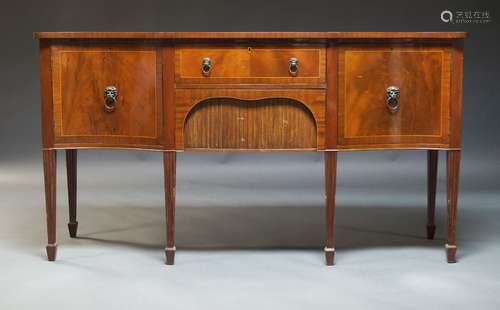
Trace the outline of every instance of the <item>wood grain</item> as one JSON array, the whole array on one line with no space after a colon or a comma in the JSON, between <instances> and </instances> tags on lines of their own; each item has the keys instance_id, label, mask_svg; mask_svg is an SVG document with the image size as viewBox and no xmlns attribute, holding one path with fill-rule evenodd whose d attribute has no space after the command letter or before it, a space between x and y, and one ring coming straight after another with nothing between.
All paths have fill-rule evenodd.
<instances>
[{"instance_id":1,"label":"wood grain","mask_svg":"<svg viewBox=\"0 0 500 310\"><path fill-rule=\"evenodd\" d=\"M256 46L213 45L209 46L182 46L176 48L176 83L232 84L230 83L240 84L299 84L306 85L311 84L316 85L325 83L325 48L312 46L302 47L274 46ZM299 60L298 73L295 77L289 74L289 60L292 56ZM207 57L211 59L212 68L207 76L203 75L201 68L202 59Z\"/></svg>"},{"instance_id":2,"label":"wood grain","mask_svg":"<svg viewBox=\"0 0 500 310\"><path fill-rule=\"evenodd\" d=\"M227 98L209 99L198 104L192 109L186 119L184 126L184 150L219 149L246 149L250 150L257 149L297 149L314 150L317 146L317 137L314 117L305 106L298 102L292 100L280 98L276 99L266 99L255 101L244 101Z\"/></svg>"},{"instance_id":3,"label":"wood grain","mask_svg":"<svg viewBox=\"0 0 500 310\"><path fill-rule=\"evenodd\" d=\"M467 36L467 32L35 32L34 35L36 39L195 39L263 39L312 39L310 40L319 39L411 39L427 39L432 40L455 39L463 39Z\"/></svg>"},{"instance_id":4,"label":"wood grain","mask_svg":"<svg viewBox=\"0 0 500 310\"><path fill-rule=\"evenodd\" d=\"M456 252L457 248L456 243L456 227L457 209L458 199L459 181L460 159L460 151L447 151L447 222L447 241L446 245L447 259L448 263L456 263Z\"/></svg>"},{"instance_id":5,"label":"wood grain","mask_svg":"<svg viewBox=\"0 0 500 310\"><path fill-rule=\"evenodd\" d=\"M463 92L462 88L463 72L463 41L459 41L454 43L452 50L452 70L451 87L450 110L450 146L456 148L461 148L461 133L462 111L462 100Z\"/></svg>"},{"instance_id":6,"label":"wood grain","mask_svg":"<svg viewBox=\"0 0 500 310\"><path fill-rule=\"evenodd\" d=\"M325 122L325 91L315 90L285 91L269 90L198 90L176 89L176 149L181 150L211 150L215 151L232 150L253 150L258 151L287 150L311 150L324 148ZM216 99L215 104L202 103L198 108L194 107L207 99ZM237 104L231 103L229 99L238 99Z\"/></svg>"},{"instance_id":7,"label":"wood grain","mask_svg":"<svg viewBox=\"0 0 500 310\"><path fill-rule=\"evenodd\" d=\"M339 147L351 146L403 144L408 143L416 145L422 144L449 145L450 58L451 50L445 47L385 47L347 46L339 49ZM390 86L397 86L400 90L400 110L395 113L390 113L386 106L386 89Z\"/></svg>"},{"instance_id":8,"label":"wood grain","mask_svg":"<svg viewBox=\"0 0 500 310\"><path fill-rule=\"evenodd\" d=\"M162 50L163 57L162 58L163 93L163 104L164 114L163 119L164 129L164 143L163 145L165 150L175 150L175 91L174 87L175 79L175 53L173 45L167 45Z\"/></svg>"},{"instance_id":9,"label":"wood grain","mask_svg":"<svg viewBox=\"0 0 500 310\"><path fill-rule=\"evenodd\" d=\"M173 265L175 256L175 205L176 183L176 153L173 151L166 151L163 153L164 167L164 179L165 197L166 219L166 245L165 252L167 265Z\"/></svg>"},{"instance_id":10,"label":"wood grain","mask_svg":"<svg viewBox=\"0 0 500 310\"><path fill-rule=\"evenodd\" d=\"M49 261L55 261L57 252L56 231L56 182L57 175L56 171L57 167L56 155L57 155L56 150L43 150L43 163L44 173L45 195L46 218L48 242L46 247L47 257Z\"/></svg>"},{"instance_id":11,"label":"wood grain","mask_svg":"<svg viewBox=\"0 0 500 310\"><path fill-rule=\"evenodd\" d=\"M326 67L327 81L326 104L326 149L337 149L338 123L338 53L338 49L332 45L327 48L327 58Z\"/></svg>"},{"instance_id":12,"label":"wood grain","mask_svg":"<svg viewBox=\"0 0 500 310\"><path fill-rule=\"evenodd\" d=\"M325 160L325 184L326 208L326 228L325 251L325 257L327 265L333 265L334 263L335 246L334 237L334 228L335 206L336 184L337 156L337 152L333 151L325 151L324 154Z\"/></svg>"},{"instance_id":13,"label":"wood grain","mask_svg":"<svg viewBox=\"0 0 500 310\"><path fill-rule=\"evenodd\" d=\"M52 86L53 80L51 62L51 44L45 40L41 40L39 45L40 77L40 81L42 120L41 119L42 127L42 144L44 149L52 148L54 145L54 138L53 99Z\"/></svg>"},{"instance_id":14,"label":"wood grain","mask_svg":"<svg viewBox=\"0 0 500 310\"><path fill-rule=\"evenodd\" d=\"M147 47L107 47L57 46L52 49L53 59L53 81L55 133L55 140L57 144L77 142L83 143L110 144L129 144L162 145L162 135L163 110L161 98L161 78L157 80L157 75L161 73L161 63L158 62L156 49ZM118 88L118 98L115 111L107 112L104 107L104 88L111 85Z\"/></svg>"}]
</instances>

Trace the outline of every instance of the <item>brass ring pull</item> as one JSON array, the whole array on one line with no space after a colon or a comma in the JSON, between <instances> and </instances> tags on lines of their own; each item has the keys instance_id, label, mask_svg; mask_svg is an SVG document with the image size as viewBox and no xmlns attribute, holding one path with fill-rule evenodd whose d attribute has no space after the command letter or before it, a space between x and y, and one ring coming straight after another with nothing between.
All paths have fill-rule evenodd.
<instances>
[{"instance_id":1,"label":"brass ring pull","mask_svg":"<svg viewBox=\"0 0 500 310\"><path fill-rule=\"evenodd\" d=\"M115 104L117 100L118 95L118 91L116 87L114 86L106 86L104 90L104 97L105 101L104 106L106 112L113 112L116 108Z\"/></svg>"},{"instance_id":2,"label":"brass ring pull","mask_svg":"<svg viewBox=\"0 0 500 310\"><path fill-rule=\"evenodd\" d=\"M201 67L202 73L204 76L208 76L209 75L212 68L212 66L211 59L208 57L204 57L206 58L203 58Z\"/></svg>"},{"instance_id":3,"label":"brass ring pull","mask_svg":"<svg viewBox=\"0 0 500 310\"><path fill-rule=\"evenodd\" d=\"M390 113L396 113L400 108L400 101L399 103L400 95L400 90L398 87L394 86L389 86L386 90L386 94L387 96L386 101L386 105Z\"/></svg>"},{"instance_id":4,"label":"brass ring pull","mask_svg":"<svg viewBox=\"0 0 500 310\"><path fill-rule=\"evenodd\" d=\"M296 76L298 72L298 66L299 62L297 58L295 57L293 57L289 59L289 72L291 76Z\"/></svg>"}]
</instances>

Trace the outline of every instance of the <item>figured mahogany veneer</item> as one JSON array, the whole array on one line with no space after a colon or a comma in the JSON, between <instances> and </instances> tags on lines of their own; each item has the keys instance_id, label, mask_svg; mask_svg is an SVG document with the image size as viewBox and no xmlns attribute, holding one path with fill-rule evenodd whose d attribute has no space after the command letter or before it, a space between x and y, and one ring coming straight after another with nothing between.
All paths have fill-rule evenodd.
<instances>
[{"instance_id":1,"label":"figured mahogany veneer","mask_svg":"<svg viewBox=\"0 0 500 310\"><path fill-rule=\"evenodd\" d=\"M375 144L433 144L438 147L445 147L449 141L449 109L451 68L450 64L451 50L445 47L389 47L357 46L355 47L340 47L339 52L339 124L339 146L344 147L355 145L367 146ZM393 85L400 89L400 109L392 114L386 106L386 88Z\"/></svg>"},{"instance_id":2,"label":"figured mahogany veneer","mask_svg":"<svg viewBox=\"0 0 500 310\"><path fill-rule=\"evenodd\" d=\"M305 47L292 48L280 46L273 47L235 46L210 46L206 47L181 47L176 50L176 83L223 83L227 84L238 83L243 84L247 83L258 84L308 84L324 86L325 80L325 48ZM299 62L297 74L293 77L289 71L289 62L290 58L297 58ZM204 75L200 67L204 57L211 60L212 68L208 74Z\"/></svg>"},{"instance_id":3,"label":"figured mahogany veneer","mask_svg":"<svg viewBox=\"0 0 500 310\"><path fill-rule=\"evenodd\" d=\"M56 153L58 149L66 149L69 202L69 229L71 237L76 237L78 228L76 199L77 148L140 149L162 151L164 156L166 223L166 264L173 264L176 249L174 240L176 151L325 151L326 226L325 257L328 265L333 264L335 251L334 229L337 152L358 150L419 149L427 150L428 191L427 224L427 238L434 238L436 227L434 222L438 150L447 151L447 207L448 215L446 251L448 262L456 262L456 219L460 157L463 43L464 32L271 32L235 33L111 32L43 32L34 34L40 41L40 71L42 106L42 132L48 237L47 254L50 261L56 257Z\"/></svg>"},{"instance_id":4,"label":"figured mahogany veneer","mask_svg":"<svg viewBox=\"0 0 500 310\"><path fill-rule=\"evenodd\" d=\"M105 143L121 145L161 145L163 115L161 75L161 56L157 49L139 46L121 47L110 46L106 47L94 46L90 47L74 46L53 46L52 51L52 60L55 144L74 143L100 144ZM104 108L103 91L106 86L115 86L118 91L115 111L109 112Z\"/></svg>"}]
</instances>

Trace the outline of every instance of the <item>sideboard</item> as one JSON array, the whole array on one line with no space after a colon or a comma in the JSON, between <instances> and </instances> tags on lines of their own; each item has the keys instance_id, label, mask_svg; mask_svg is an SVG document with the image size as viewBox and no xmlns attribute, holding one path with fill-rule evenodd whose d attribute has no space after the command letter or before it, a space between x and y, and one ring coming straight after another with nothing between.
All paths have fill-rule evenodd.
<instances>
[{"instance_id":1,"label":"sideboard","mask_svg":"<svg viewBox=\"0 0 500 310\"><path fill-rule=\"evenodd\" d=\"M69 233L72 238L77 236L77 150L81 148L137 149L163 152L166 217L166 264L173 264L176 249L174 240L176 163L176 153L186 151L212 152L229 151L306 151L323 152L325 157L326 231L324 251L327 265L334 263L334 223L337 152L372 150L426 150L428 175L427 238L433 240L435 233L435 205L438 151L447 151L447 234L445 246L448 262L456 262L456 219L461 141L461 122L463 43L466 34L462 32L128 32L39 32L34 35L39 40L42 111L42 138L48 241L46 248L48 259L52 262L56 257L56 150L65 150L69 199Z\"/></svg>"}]
</instances>

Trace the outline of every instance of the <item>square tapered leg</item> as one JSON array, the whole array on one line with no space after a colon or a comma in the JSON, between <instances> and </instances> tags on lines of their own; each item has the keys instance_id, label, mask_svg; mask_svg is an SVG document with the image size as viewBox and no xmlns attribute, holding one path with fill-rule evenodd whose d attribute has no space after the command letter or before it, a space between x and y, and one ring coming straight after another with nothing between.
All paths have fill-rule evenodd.
<instances>
[{"instance_id":1,"label":"square tapered leg","mask_svg":"<svg viewBox=\"0 0 500 310\"><path fill-rule=\"evenodd\" d=\"M164 176L165 196L166 218L166 241L167 245L165 249L166 261L166 265L173 265L175 256L175 242L174 238L175 218L175 200L176 166L176 153L173 151L167 151L163 153L164 159Z\"/></svg>"},{"instance_id":2,"label":"square tapered leg","mask_svg":"<svg viewBox=\"0 0 500 310\"><path fill-rule=\"evenodd\" d=\"M437 179L438 157L438 150L427 150L427 195L428 193L427 202L427 239L431 240L434 239L436 227L435 224L435 211L436 193Z\"/></svg>"},{"instance_id":3,"label":"square tapered leg","mask_svg":"<svg viewBox=\"0 0 500 310\"><path fill-rule=\"evenodd\" d=\"M48 261L54 261L56 258L57 249L56 236L56 154L56 150L43 150L43 158L44 178L45 194L47 233L48 240L46 249Z\"/></svg>"},{"instance_id":4,"label":"square tapered leg","mask_svg":"<svg viewBox=\"0 0 500 310\"><path fill-rule=\"evenodd\" d=\"M456 242L456 221L458 197L459 179L460 157L460 151L456 150L447 151L447 229L447 242L445 247L448 263L456 263L456 253L457 249Z\"/></svg>"},{"instance_id":5,"label":"square tapered leg","mask_svg":"<svg viewBox=\"0 0 500 310\"><path fill-rule=\"evenodd\" d=\"M78 225L77 218L77 149L67 149L66 152L67 181L68 192L69 214L68 230L71 238L76 238L77 234Z\"/></svg>"},{"instance_id":6,"label":"square tapered leg","mask_svg":"<svg viewBox=\"0 0 500 310\"><path fill-rule=\"evenodd\" d=\"M336 183L337 152L331 151L325 151L325 183L326 205L326 228L325 249L324 247L326 263L328 265L333 265L335 252L334 245L334 225L335 205Z\"/></svg>"}]
</instances>

